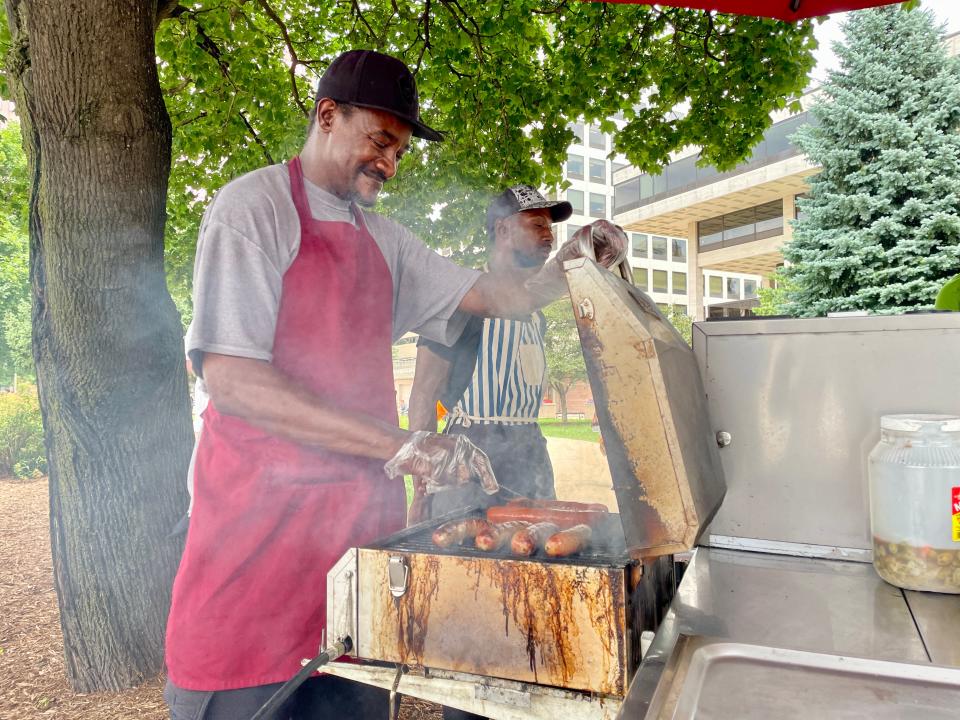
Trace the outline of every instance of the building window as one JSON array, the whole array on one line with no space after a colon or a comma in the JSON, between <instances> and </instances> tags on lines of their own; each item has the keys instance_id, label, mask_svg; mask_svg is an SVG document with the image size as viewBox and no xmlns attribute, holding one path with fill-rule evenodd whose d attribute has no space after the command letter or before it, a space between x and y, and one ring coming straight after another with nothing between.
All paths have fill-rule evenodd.
<instances>
[{"instance_id":1,"label":"building window","mask_svg":"<svg viewBox=\"0 0 960 720\"><path fill-rule=\"evenodd\" d=\"M660 312L665 315L668 313L669 305L665 303L656 303L656 305Z\"/></svg>"},{"instance_id":2,"label":"building window","mask_svg":"<svg viewBox=\"0 0 960 720\"><path fill-rule=\"evenodd\" d=\"M663 293L668 293L668 273L664 270L654 270L652 274L653 276L652 288L654 292Z\"/></svg>"},{"instance_id":3,"label":"building window","mask_svg":"<svg viewBox=\"0 0 960 720\"><path fill-rule=\"evenodd\" d=\"M687 315L687 307L684 305L678 305L676 304L672 306L673 314L682 315Z\"/></svg>"},{"instance_id":4,"label":"building window","mask_svg":"<svg viewBox=\"0 0 960 720\"><path fill-rule=\"evenodd\" d=\"M783 234L783 207L781 199L773 202L755 207L756 215L755 235L758 240Z\"/></svg>"},{"instance_id":5,"label":"building window","mask_svg":"<svg viewBox=\"0 0 960 720\"><path fill-rule=\"evenodd\" d=\"M672 241L672 257L675 262L685 262L687 258L687 241L684 239L680 239L674 238Z\"/></svg>"},{"instance_id":6,"label":"building window","mask_svg":"<svg viewBox=\"0 0 960 720\"><path fill-rule=\"evenodd\" d=\"M568 126L575 136L575 140L576 144L583 145L584 143L584 125L581 123L576 123Z\"/></svg>"},{"instance_id":7,"label":"building window","mask_svg":"<svg viewBox=\"0 0 960 720\"><path fill-rule=\"evenodd\" d=\"M709 276L708 278L709 296L713 298L723 298L723 279L718 276Z\"/></svg>"},{"instance_id":8,"label":"building window","mask_svg":"<svg viewBox=\"0 0 960 720\"><path fill-rule=\"evenodd\" d=\"M606 164L604 160L590 159L589 163L590 181L601 184L605 184L606 174Z\"/></svg>"},{"instance_id":9,"label":"building window","mask_svg":"<svg viewBox=\"0 0 960 720\"><path fill-rule=\"evenodd\" d=\"M718 217L698 222L698 237L699 247L705 250L709 250L777 236L783 234L783 205L781 199L769 203L744 209Z\"/></svg>"},{"instance_id":10,"label":"building window","mask_svg":"<svg viewBox=\"0 0 960 720\"><path fill-rule=\"evenodd\" d=\"M626 164L612 161L610 171L610 183L608 184L614 185L613 180L615 173L624 168L629 166Z\"/></svg>"},{"instance_id":11,"label":"building window","mask_svg":"<svg viewBox=\"0 0 960 720\"><path fill-rule=\"evenodd\" d=\"M686 281L687 277L686 273L680 272L672 272L673 294L683 295L687 295Z\"/></svg>"},{"instance_id":12,"label":"building window","mask_svg":"<svg viewBox=\"0 0 960 720\"><path fill-rule=\"evenodd\" d=\"M566 225L567 231L567 238L569 239L573 237L575 233L583 227L580 225L568 224Z\"/></svg>"},{"instance_id":13,"label":"building window","mask_svg":"<svg viewBox=\"0 0 960 720\"><path fill-rule=\"evenodd\" d=\"M591 148L597 149L606 150L606 137L602 131L596 126L591 126L589 130L589 144Z\"/></svg>"},{"instance_id":14,"label":"building window","mask_svg":"<svg viewBox=\"0 0 960 720\"><path fill-rule=\"evenodd\" d=\"M633 277L635 285L640 289L646 291L648 287L648 270L645 268L633 268Z\"/></svg>"},{"instance_id":15,"label":"building window","mask_svg":"<svg viewBox=\"0 0 960 720\"><path fill-rule=\"evenodd\" d=\"M582 215L584 212L584 195L583 191L575 190L568 190L566 192L566 198L572 205L574 213Z\"/></svg>"},{"instance_id":16,"label":"building window","mask_svg":"<svg viewBox=\"0 0 960 720\"><path fill-rule=\"evenodd\" d=\"M614 214L618 214L637 207L640 203L640 182L639 178L633 178L614 186Z\"/></svg>"},{"instance_id":17,"label":"building window","mask_svg":"<svg viewBox=\"0 0 960 720\"><path fill-rule=\"evenodd\" d=\"M652 241L652 257L656 260L668 260L668 242L666 237L653 236Z\"/></svg>"},{"instance_id":18,"label":"building window","mask_svg":"<svg viewBox=\"0 0 960 720\"><path fill-rule=\"evenodd\" d=\"M722 247L723 235L723 217L720 217L702 221L698 223L698 229L699 247L705 249L710 249L710 246Z\"/></svg>"},{"instance_id":19,"label":"building window","mask_svg":"<svg viewBox=\"0 0 960 720\"><path fill-rule=\"evenodd\" d=\"M648 236L644 234L632 233L632 256L635 258L648 258Z\"/></svg>"},{"instance_id":20,"label":"building window","mask_svg":"<svg viewBox=\"0 0 960 720\"><path fill-rule=\"evenodd\" d=\"M743 284L744 286L744 298L748 299L757 297L757 282L754 280L745 279Z\"/></svg>"},{"instance_id":21,"label":"building window","mask_svg":"<svg viewBox=\"0 0 960 720\"><path fill-rule=\"evenodd\" d=\"M729 299L740 299L740 280L737 278L726 278L726 297Z\"/></svg>"},{"instance_id":22,"label":"building window","mask_svg":"<svg viewBox=\"0 0 960 720\"><path fill-rule=\"evenodd\" d=\"M604 218L606 215L606 196L602 194L590 193L589 198L590 206L589 210L592 217L599 218Z\"/></svg>"},{"instance_id":23,"label":"building window","mask_svg":"<svg viewBox=\"0 0 960 720\"><path fill-rule=\"evenodd\" d=\"M573 154L568 154L567 161L567 177L575 179L583 179L584 175L584 159L582 156Z\"/></svg>"}]
</instances>

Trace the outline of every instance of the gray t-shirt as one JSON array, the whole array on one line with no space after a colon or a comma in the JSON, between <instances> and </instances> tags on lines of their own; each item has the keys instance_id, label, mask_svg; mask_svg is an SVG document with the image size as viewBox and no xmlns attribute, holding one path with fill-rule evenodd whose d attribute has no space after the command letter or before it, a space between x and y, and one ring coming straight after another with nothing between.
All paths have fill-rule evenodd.
<instances>
[{"instance_id":1,"label":"gray t-shirt","mask_svg":"<svg viewBox=\"0 0 960 720\"><path fill-rule=\"evenodd\" d=\"M186 337L186 348L199 374L203 351L271 361L284 274L297 256L300 240L300 224L291 193L287 165L275 165L248 173L222 188L208 207L201 225L194 271L194 316ZM405 227L373 212L363 211L364 220L386 261L393 280L393 337L394 341L410 330L449 346L458 338L468 317L457 310L461 300L479 277L479 272L460 266L429 249ZM356 222L350 205L304 179L312 216L321 221Z\"/></svg>"}]
</instances>

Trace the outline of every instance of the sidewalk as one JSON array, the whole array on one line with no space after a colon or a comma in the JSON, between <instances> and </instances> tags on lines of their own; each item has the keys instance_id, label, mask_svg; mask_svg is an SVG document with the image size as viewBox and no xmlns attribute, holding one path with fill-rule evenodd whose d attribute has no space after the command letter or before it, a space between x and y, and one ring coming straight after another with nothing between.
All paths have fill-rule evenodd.
<instances>
[{"instance_id":1,"label":"sidewalk","mask_svg":"<svg viewBox=\"0 0 960 720\"><path fill-rule=\"evenodd\" d=\"M597 502L605 504L611 512L616 512L618 507L612 487L612 481L606 458L601 451L599 443L588 442L577 440L547 437L548 450L554 470L557 499L581 502Z\"/></svg>"}]
</instances>

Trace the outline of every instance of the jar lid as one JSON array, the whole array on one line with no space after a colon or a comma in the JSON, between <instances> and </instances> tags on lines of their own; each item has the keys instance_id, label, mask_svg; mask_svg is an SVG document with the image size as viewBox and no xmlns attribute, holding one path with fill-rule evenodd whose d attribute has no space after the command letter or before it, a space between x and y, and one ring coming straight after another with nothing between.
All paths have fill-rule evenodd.
<instances>
[{"instance_id":1,"label":"jar lid","mask_svg":"<svg viewBox=\"0 0 960 720\"><path fill-rule=\"evenodd\" d=\"M903 432L919 432L924 431L931 432L960 432L960 416L929 414L897 414L895 415L885 415L881 417L881 429Z\"/></svg>"}]
</instances>

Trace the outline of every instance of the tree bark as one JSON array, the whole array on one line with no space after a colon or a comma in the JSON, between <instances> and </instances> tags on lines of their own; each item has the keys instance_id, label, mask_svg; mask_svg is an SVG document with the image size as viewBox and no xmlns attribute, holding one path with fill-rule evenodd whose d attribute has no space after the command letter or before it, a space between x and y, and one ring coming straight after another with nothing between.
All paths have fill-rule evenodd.
<instances>
[{"instance_id":1,"label":"tree bark","mask_svg":"<svg viewBox=\"0 0 960 720\"><path fill-rule=\"evenodd\" d=\"M163 256L166 188L170 162L171 130L158 81L153 40L157 0L90 0L66 5L59 0L4 0L13 42L7 61L33 184L30 211L30 252L33 311L33 345L50 474L50 518L54 571L69 680L76 691L115 690L134 685L162 669L164 630L172 581L181 551L180 542L167 536L186 507L185 477L192 439L180 320L165 286Z\"/></svg>"},{"instance_id":2,"label":"tree bark","mask_svg":"<svg viewBox=\"0 0 960 720\"><path fill-rule=\"evenodd\" d=\"M566 395L567 395L568 386L558 383L554 383L552 387L556 390L561 412L561 421L564 425L568 422L567 403Z\"/></svg>"}]
</instances>

